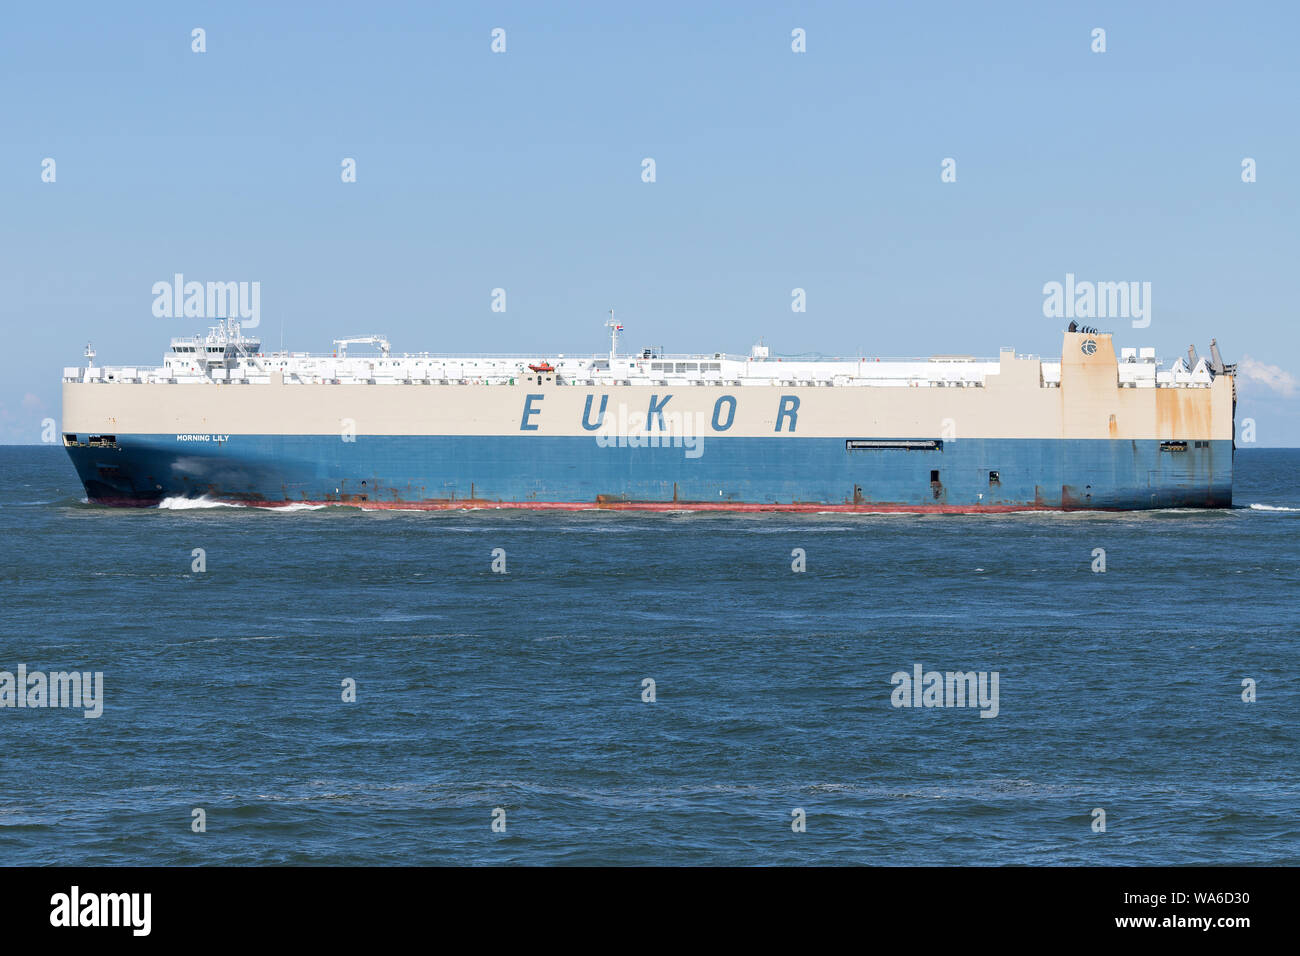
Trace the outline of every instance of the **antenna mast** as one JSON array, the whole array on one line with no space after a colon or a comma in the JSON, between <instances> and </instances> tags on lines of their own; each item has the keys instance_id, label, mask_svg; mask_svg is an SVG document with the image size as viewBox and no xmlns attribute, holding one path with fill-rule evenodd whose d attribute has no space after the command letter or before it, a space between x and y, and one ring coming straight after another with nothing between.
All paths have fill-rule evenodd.
<instances>
[{"instance_id":1,"label":"antenna mast","mask_svg":"<svg viewBox=\"0 0 1300 956\"><path fill-rule=\"evenodd\" d=\"M610 308L609 312L610 318L604 325L610 329L611 341L609 357L612 365L617 355L617 345L619 333L623 330L622 324L616 322L614 318L614 310Z\"/></svg>"}]
</instances>

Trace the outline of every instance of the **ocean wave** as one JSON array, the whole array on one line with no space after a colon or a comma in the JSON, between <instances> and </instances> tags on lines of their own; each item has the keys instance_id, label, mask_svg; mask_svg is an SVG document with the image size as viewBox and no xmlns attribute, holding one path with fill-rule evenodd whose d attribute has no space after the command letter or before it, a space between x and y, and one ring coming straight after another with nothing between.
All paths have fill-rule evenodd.
<instances>
[{"instance_id":1,"label":"ocean wave","mask_svg":"<svg viewBox=\"0 0 1300 956\"><path fill-rule=\"evenodd\" d=\"M1300 512L1300 508L1283 506L1277 506L1258 503L1253 503L1248 506L1250 510L1273 512Z\"/></svg>"}]
</instances>

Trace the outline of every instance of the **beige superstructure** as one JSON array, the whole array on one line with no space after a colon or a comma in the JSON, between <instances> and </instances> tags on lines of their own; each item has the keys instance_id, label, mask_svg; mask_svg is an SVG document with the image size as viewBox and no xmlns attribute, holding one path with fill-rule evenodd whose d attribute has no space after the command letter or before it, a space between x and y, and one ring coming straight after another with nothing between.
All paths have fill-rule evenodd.
<instances>
[{"instance_id":1,"label":"beige superstructure","mask_svg":"<svg viewBox=\"0 0 1300 956\"><path fill-rule=\"evenodd\" d=\"M1077 439L1232 440L1234 391L1232 374L1215 374L1204 359L1191 369L1180 359L1169 371L1159 368L1152 357L1128 354L1118 362L1109 333L1065 332L1060 362L1047 362L1005 351L991 363L960 359L890 363L863 359L834 363L695 357L695 364L719 367L678 373L673 360L649 355L600 366L601 359L442 359L414 357L344 360L352 364L342 376L338 358L322 359L308 371L294 356L258 355L201 375L181 375L175 369L67 368L63 388L64 431L79 434L336 435L351 429L357 435L590 435L603 400L602 429L638 428L653 409L667 422L701 432L724 431L729 436L837 437L862 433L884 438L947 437ZM418 362L439 362L420 376ZM451 362L461 378L442 377Z\"/></svg>"}]
</instances>

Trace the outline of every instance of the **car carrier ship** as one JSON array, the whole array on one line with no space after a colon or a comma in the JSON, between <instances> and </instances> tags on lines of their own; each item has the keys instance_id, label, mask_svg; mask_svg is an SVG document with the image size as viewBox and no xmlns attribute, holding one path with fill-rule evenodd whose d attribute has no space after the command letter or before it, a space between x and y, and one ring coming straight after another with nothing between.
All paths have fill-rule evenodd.
<instances>
[{"instance_id":1,"label":"car carrier ship","mask_svg":"<svg viewBox=\"0 0 1300 956\"><path fill-rule=\"evenodd\" d=\"M1209 358L1180 357L1166 368L1151 348L1114 350L1111 335L1070 323L1057 361L1003 349L994 360L951 355L905 360L776 358L761 344L748 355L668 355L655 348L619 354L620 325L610 319L610 352L593 356L395 354L383 336L337 339L332 354L263 352L260 341L229 319L200 336L175 338L160 367L104 367L87 346L87 365L63 370L63 441L91 503L150 506L175 497L275 506L304 503L416 509L479 508L883 512L1005 512L1026 510L1220 508L1232 505L1236 369L1224 364L1213 341Z\"/></svg>"}]
</instances>

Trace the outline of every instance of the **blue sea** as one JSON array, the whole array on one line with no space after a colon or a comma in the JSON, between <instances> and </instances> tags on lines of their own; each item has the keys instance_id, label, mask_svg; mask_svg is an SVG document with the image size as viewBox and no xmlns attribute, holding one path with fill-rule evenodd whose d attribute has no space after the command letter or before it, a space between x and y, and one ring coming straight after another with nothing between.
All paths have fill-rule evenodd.
<instances>
[{"instance_id":1,"label":"blue sea","mask_svg":"<svg viewBox=\"0 0 1300 956\"><path fill-rule=\"evenodd\" d=\"M1239 449L1234 510L1002 515L767 515L366 511L347 507L274 511L209 505L120 510L90 506L61 447L0 447L0 670L103 672L102 716L64 708L0 708L0 859L6 864L1300 864L1300 609L1300 450ZM922 670L998 674L997 717L973 707L896 707L892 674ZM493 572L494 549L504 549L505 574ZM791 570L802 548L807 570Z\"/></svg>"}]
</instances>

